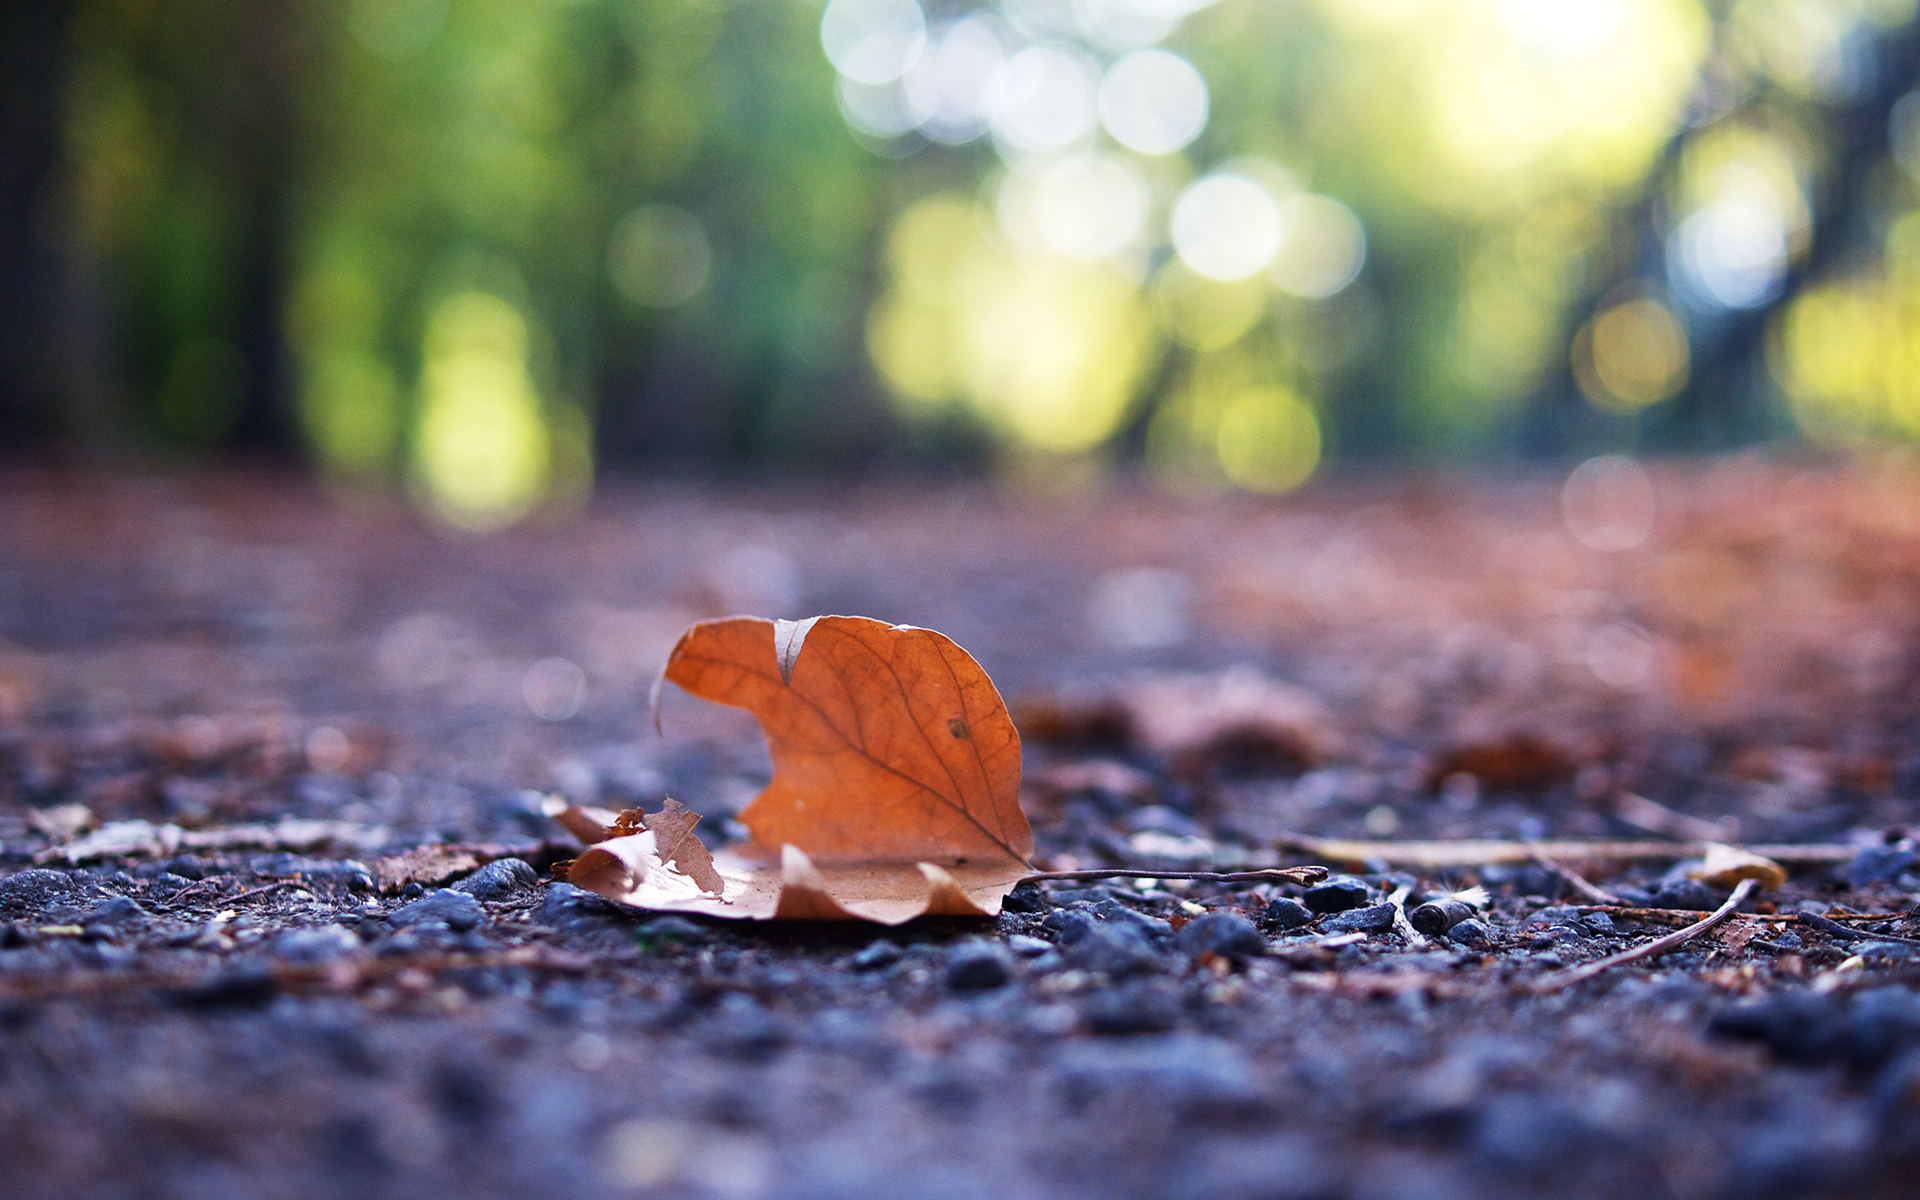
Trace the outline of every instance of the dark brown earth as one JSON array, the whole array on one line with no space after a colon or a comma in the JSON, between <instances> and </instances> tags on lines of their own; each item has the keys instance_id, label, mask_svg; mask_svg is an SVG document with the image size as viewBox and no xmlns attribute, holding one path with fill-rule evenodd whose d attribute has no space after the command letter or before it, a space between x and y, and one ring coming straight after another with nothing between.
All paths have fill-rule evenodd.
<instances>
[{"instance_id":1,"label":"dark brown earth","mask_svg":"<svg viewBox=\"0 0 1920 1200\"><path fill-rule=\"evenodd\" d=\"M1282 502L888 487L828 493L613 488L585 514L481 540L438 535L393 505L268 476L0 475L0 1192L9 1197L498 1196L1358 1198L1910 1196L1920 1167L1920 947L1803 925L1802 911L1905 937L1920 881L1904 830L1920 816L1920 472L1897 458L1847 468L1739 459L1654 470L1659 516L1644 541L1562 517L1559 480L1350 482ZM1335 913L1288 931L1272 885L1156 883L1026 887L998 922L758 927L650 917L489 866L482 900L433 890L512 855L541 872L576 849L543 813L550 796L615 808L683 799L723 841L769 769L750 720L669 695L662 739L645 724L646 688L686 623L725 612L862 614L941 629L973 652L1009 696L1027 739L1026 805L1050 865L1228 869L1295 861L1289 837L1687 839L1855 846L1685 949L1546 995L1534 983L1686 923L1727 894L1685 879L1681 851L1626 866L1568 863L1630 903L1595 909L1538 864L1406 875L1354 861L1360 907L1482 883L1494 894L1485 940L1336 933L1370 916ZM1229 921L1172 929L1211 909L1266 924L1257 938ZM100 825L133 841L95 855Z\"/></svg>"}]
</instances>

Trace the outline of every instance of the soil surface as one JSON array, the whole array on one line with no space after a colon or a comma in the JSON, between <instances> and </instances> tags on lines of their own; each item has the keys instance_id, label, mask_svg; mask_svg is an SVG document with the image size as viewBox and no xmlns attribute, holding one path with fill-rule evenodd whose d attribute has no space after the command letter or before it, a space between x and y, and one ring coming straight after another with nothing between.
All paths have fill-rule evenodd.
<instances>
[{"instance_id":1,"label":"soil surface","mask_svg":"<svg viewBox=\"0 0 1920 1200\"><path fill-rule=\"evenodd\" d=\"M1740 460L1508 482L1350 482L1284 501L893 488L827 493L614 489L581 515L480 539L439 534L393 505L269 476L0 475L0 1155L7 1197L983 1197L1301 1198L1906 1196L1920 1167L1920 867L1904 829L1920 815L1920 474L1901 460L1844 468ZM579 848L548 816L560 800L615 809L685 801L718 846L770 772L751 718L669 693L660 737L646 718L648 686L688 622L729 613L855 613L941 629L997 679L1025 737L1024 801L1048 866L1224 870L1303 862L1302 837L1372 839L1328 887L1162 881L1022 885L998 920L871 925L724 923L627 911L550 879ZM1688 859L1707 842L1835 847L1678 950L1556 988L1560 974L1694 922L1729 895ZM1471 838L1668 842L1633 859L1396 867L1396 842ZM1418 934L1403 914L1472 886L1450 931Z\"/></svg>"}]
</instances>

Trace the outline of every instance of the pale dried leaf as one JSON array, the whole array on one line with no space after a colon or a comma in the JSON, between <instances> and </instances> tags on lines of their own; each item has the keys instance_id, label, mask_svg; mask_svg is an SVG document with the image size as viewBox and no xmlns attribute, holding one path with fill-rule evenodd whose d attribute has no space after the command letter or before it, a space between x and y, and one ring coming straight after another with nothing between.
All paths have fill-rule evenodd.
<instances>
[{"instance_id":1,"label":"pale dried leaf","mask_svg":"<svg viewBox=\"0 0 1920 1200\"><path fill-rule=\"evenodd\" d=\"M435 844L420 846L403 854L378 858L370 866L383 892L394 892L412 883L434 886L476 870L482 863L481 857L465 846Z\"/></svg>"},{"instance_id":2,"label":"pale dried leaf","mask_svg":"<svg viewBox=\"0 0 1920 1200\"><path fill-rule=\"evenodd\" d=\"M1720 843L1709 843L1700 868L1693 872L1696 878L1716 887L1731 888L1743 879L1755 879L1763 890L1776 889L1785 884L1788 874L1779 863L1756 853Z\"/></svg>"},{"instance_id":3,"label":"pale dried leaf","mask_svg":"<svg viewBox=\"0 0 1920 1200\"><path fill-rule=\"evenodd\" d=\"M714 866L724 882L724 895L703 892L692 879L661 860L653 833L642 833L608 840L585 851L570 867L567 881L613 900L656 911L669 911L736 919L860 919L893 926L923 915L990 915L998 912L1003 897L1029 872L1023 866L1004 860L997 862L886 863L817 865L796 847L783 847L777 862L723 851L714 855Z\"/></svg>"}]
</instances>

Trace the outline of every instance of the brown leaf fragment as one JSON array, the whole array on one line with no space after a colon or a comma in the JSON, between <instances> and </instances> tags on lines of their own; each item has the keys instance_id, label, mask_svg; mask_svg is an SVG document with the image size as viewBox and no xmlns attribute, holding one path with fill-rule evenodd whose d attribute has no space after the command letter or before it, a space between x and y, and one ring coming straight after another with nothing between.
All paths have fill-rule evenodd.
<instances>
[{"instance_id":1,"label":"brown leaf fragment","mask_svg":"<svg viewBox=\"0 0 1920 1200\"><path fill-rule=\"evenodd\" d=\"M383 893L396 891L413 882L433 887L477 869L481 864L481 858L472 849L456 845L423 845L403 854L378 858L371 866Z\"/></svg>"},{"instance_id":2,"label":"brown leaf fragment","mask_svg":"<svg viewBox=\"0 0 1920 1200\"><path fill-rule=\"evenodd\" d=\"M1524 731L1500 740L1475 742L1455 747L1432 763L1425 777L1426 790L1436 792L1447 778L1458 773L1472 776L1486 793L1540 793L1574 777L1578 764L1568 750Z\"/></svg>"},{"instance_id":3,"label":"brown leaf fragment","mask_svg":"<svg viewBox=\"0 0 1920 1200\"><path fill-rule=\"evenodd\" d=\"M549 798L544 807L545 814L584 844L591 845L615 836L613 830L622 815L597 807L570 805L557 798ZM636 828L624 832L637 832Z\"/></svg>"},{"instance_id":4,"label":"brown leaf fragment","mask_svg":"<svg viewBox=\"0 0 1920 1200\"><path fill-rule=\"evenodd\" d=\"M724 881L714 866L712 855L693 832L701 817L687 809L678 800L667 798L663 809L657 813L642 815L641 824L645 830L654 834L658 856L695 881L703 891L718 895L724 894Z\"/></svg>"}]
</instances>

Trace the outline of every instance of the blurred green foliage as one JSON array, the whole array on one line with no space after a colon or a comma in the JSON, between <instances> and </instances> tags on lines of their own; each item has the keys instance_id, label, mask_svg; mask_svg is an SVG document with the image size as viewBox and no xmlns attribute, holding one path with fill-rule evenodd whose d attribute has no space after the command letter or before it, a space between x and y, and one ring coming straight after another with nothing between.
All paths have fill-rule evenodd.
<instances>
[{"instance_id":1,"label":"blurred green foliage","mask_svg":"<svg viewBox=\"0 0 1920 1200\"><path fill-rule=\"evenodd\" d=\"M1163 33L1129 42L1099 32L1105 0L1023 0L983 14L1007 45L1062 45L1100 71L1135 45L1164 45L1198 66L1212 100L1203 131L1175 150L1122 148L1097 130L1062 148L1025 148L998 126L978 137L871 127L885 87L837 77L817 3L789 0L77 0L59 36L61 90L43 99L63 147L36 220L61 249L68 432L131 431L149 446L295 448L334 477L402 482L453 522L483 529L585 494L598 464L839 468L879 460L1084 455L1138 462L1180 486L1294 487L1323 460L1389 453L1635 449L1767 436L1791 418L1822 431L1901 428L1904 378L1855 379L1814 353L1849 309L1830 294L1914 203L1897 110L1913 67L1912 4L1849 0L1527 0L1128 1L1167 16ZM1317 212L1332 246L1357 214L1355 278L1290 283L1284 248L1250 283L1223 277L1165 231L1197 180L1224 172L1257 181L1294 225ZM1055 186L1060 155L1146 214L1116 245L1085 254L1071 224L1018 247L1021 198ZM1906 335L1905 299L1882 303L1870 359ZM926 55L971 4L928 4ZM1795 323L1787 316L1811 281L1828 288Z\"/></svg>"}]
</instances>

